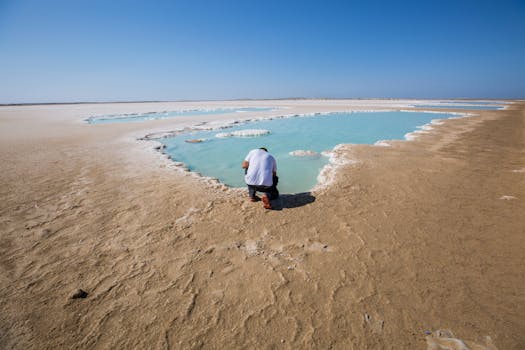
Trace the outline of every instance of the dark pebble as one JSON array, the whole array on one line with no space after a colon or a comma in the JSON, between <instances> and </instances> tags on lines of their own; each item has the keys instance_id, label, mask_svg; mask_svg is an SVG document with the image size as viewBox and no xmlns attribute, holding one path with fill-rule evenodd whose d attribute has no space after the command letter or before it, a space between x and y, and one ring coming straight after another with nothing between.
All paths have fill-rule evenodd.
<instances>
[{"instance_id":1,"label":"dark pebble","mask_svg":"<svg viewBox=\"0 0 525 350\"><path fill-rule=\"evenodd\" d=\"M85 291L81 289L78 289L71 297L71 299L86 298L88 295L89 294Z\"/></svg>"}]
</instances>

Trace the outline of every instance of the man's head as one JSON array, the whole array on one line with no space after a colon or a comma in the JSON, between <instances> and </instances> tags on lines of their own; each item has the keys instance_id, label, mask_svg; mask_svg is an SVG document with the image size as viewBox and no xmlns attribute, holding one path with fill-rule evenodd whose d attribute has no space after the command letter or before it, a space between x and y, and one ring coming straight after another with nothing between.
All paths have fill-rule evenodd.
<instances>
[{"instance_id":1,"label":"man's head","mask_svg":"<svg viewBox=\"0 0 525 350\"><path fill-rule=\"evenodd\" d=\"M260 149L266 151L264 152L268 152L268 151L265 147L261 147Z\"/></svg>"}]
</instances>

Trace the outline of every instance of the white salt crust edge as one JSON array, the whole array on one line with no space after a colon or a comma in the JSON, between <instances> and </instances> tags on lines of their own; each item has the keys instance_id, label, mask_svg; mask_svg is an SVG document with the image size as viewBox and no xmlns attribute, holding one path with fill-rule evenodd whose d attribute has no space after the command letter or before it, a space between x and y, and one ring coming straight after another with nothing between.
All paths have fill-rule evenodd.
<instances>
[{"instance_id":1,"label":"white salt crust edge","mask_svg":"<svg viewBox=\"0 0 525 350\"><path fill-rule=\"evenodd\" d=\"M141 143L143 149L149 153L152 152L159 162L161 167L179 172L182 175L191 177L203 183L210 188L223 191L233 190L237 191L239 188L231 188L220 182L216 177L205 176L198 172L192 171L183 163L175 160L169 155L163 152L165 146L156 139L139 139L138 142ZM153 141L154 147L150 147Z\"/></svg>"},{"instance_id":2,"label":"white salt crust edge","mask_svg":"<svg viewBox=\"0 0 525 350\"><path fill-rule=\"evenodd\" d=\"M321 155L320 153L310 150L297 150L289 152L289 155L297 157L316 157Z\"/></svg>"},{"instance_id":3,"label":"white salt crust edge","mask_svg":"<svg viewBox=\"0 0 525 350\"><path fill-rule=\"evenodd\" d=\"M238 119L222 121L203 122L198 124L165 132L156 132L148 134L138 140L145 141L155 141L155 146L150 150L159 151L165 160L169 160L171 166L165 163L166 167L172 168L198 179L213 188L225 191L232 190L239 193L244 188L234 187L229 187L219 181L217 178L205 176L198 172L190 171L184 163L173 160L170 156L162 152L164 145L155 139L173 137L181 134L193 131L218 130L257 121L289 118L298 117L309 117L322 115L385 112L399 112L439 114L456 115L445 119L434 119L429 123L418 127L419 129L404 135L405 141L412 141L422 134L428 133L433 129L431 125L440 125L444 123L443 121L449 119L457 119L479 115L477 114L465 112L452 112L429 110L385 109L353 109L351 110L329 111L269 116L245 119ZM336 179L337 172L342 166L360 163L357 160L349 159L344 156L341 151L345 146L349 147L353 144L338 144L331 151L323 152L321 154L329 157L329 163L322 168L317 178L317 183L311 190L312 193L318 192L330 186ZM391 145L381 139L379 146Z\"/></svg>"},{"instance_id":4,"label":"white salt crust edge","mask_svg":"<svg viewBox=\"0 0 525 350\"><path fill-rule=\"evenodd\" d=\"M404 137L406 141L413 141L417 138L423 134L427 134L434 129L433 126L438 125L442 125L444 122L444 120L451 119L459 119L478 115L479 114L470 113L448 112L444 112L444 114L451 114L456 116L451 117L444 119L434 119L429 123L419 126L417 126L415 131L405 134ZM427 113L439 113L434 111L421 111ZM410 112L405 110L402 112Z\"/></svg>"},{"instance_id":5,"label":"white salt crust edge","mask_svg":"<svg viewBox=\"0 0 525 350\"><path fill-rule=\"evenodd\" d=\"M391 144L389 143L385 140L380 140L378 141L377 141L373 144L374 146L385 147L391 147Z\"/></svg>"},{"instance_id":6,"label":"white salt crust edge","mask_svg":"<svg viewBox=\"0 0 525 350\"><path fill-rule=\"evenodd\" d=\"M226 113L249 113L268 112L280 110L284 109L288 109L290 107L279 107L257 106L231 106L233 107L227 106L229 107L220 107L198 108L185 108L177 110L171 110L153 111L134 113L110 114L105 114L93 115L83 119L84 122L89 122L93 120L114 120L137 117L138 118L152 114L162 115L166 116L170 113L177 113L200 112L208 112L220 110L226 110ZM263 109L270 108L269 110L253 111L239 111L235 109L242 109L244 108L257 108ZM153 117L144 119L145 121L149 120L153 120L170 118L172 117Z\"/></svg>"},{"instance_id":7,"label":"white salt crust edge","mask_svg":"<svg viewBox=\"0 0 525 350\"><path fill-rule=\"evenodd\" d=\"M219 133L214 136L218 138L237 137L248 137L261 136L265 135L270 134L270 130L260 129L245 129L241 130L236 130L238 131Z\"/></svg>"},{"instance_id":8,"label":"white salt crust edge","mask_svg":"<svg viewBox=\"0 0 525 350\"><path fill-rule=\"evenodd\" d=\"M318 192L328 187L335 182L337 173L342 166L355 164L359 163L358 161L353 159L347 158L343 148L352 147L352 144L338 144L330 151L322 152L322 155L329 157L329 164L325 165L321 170L317 178L317 183L311 190L312 193Z\"/></svg>"}]
</instances>

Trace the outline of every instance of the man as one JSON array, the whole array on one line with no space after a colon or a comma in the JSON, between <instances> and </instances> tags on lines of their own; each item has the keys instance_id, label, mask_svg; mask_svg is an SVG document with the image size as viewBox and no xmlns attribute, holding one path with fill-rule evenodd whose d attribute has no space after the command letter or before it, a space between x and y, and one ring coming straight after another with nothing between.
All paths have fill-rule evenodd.
<instances>
[{"instance_id":1,"label":"man","mask_svg":"<svg viewBox=\"0 0 525 350\"><path fill-rule=\"evenodd\" d=\"M275 199L279 196L279 194L276 187L277 183L276 162L273 156L269 154L266 148L262 147L262 148L251 150L242 163L242 166L245 170L245 181L248 187L249 195L252 202L258 201L260 199L256 196L256 192L258 191L263 193L262 200L265 209L272 209L270 200Z\"/></svg>"}]
</instances>

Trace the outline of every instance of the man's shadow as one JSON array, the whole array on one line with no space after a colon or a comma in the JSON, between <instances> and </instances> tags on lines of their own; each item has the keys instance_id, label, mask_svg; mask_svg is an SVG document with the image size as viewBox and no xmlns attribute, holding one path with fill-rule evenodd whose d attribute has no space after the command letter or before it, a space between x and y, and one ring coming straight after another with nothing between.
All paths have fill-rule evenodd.
<instances>
[{"instance_id":1,"label":"man's shadow","mask_svg":"<svg viewBox=\"0 0 525 350\"><path fill-rule=\"evenodd\" d=\"M289 194L282 194L276 199L271 201L273 211L274 210L281 210L285 208L290 209L304 206L314 202L316 198L309 192L303 192L305 193Z\"/></svg>"}]
</instances>

